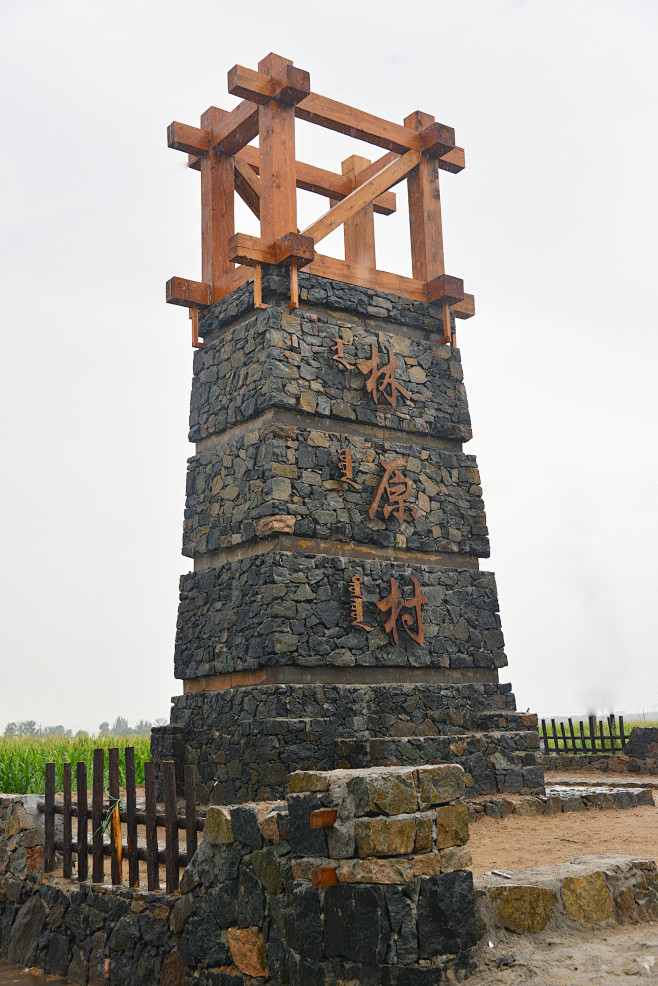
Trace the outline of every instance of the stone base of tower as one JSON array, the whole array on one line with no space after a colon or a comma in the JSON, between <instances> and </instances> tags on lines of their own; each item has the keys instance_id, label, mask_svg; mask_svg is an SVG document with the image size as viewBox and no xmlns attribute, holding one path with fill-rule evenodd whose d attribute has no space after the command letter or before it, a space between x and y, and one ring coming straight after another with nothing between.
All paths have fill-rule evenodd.
<instances>
[{"instance_id":1,"label":"stone base of tower","mask_svg":"<svg viewBox=\"0 0 658 986\"><path fill-rule=\"evenodd\" d=\"M175 675L184 682L184 694L174 699L170 726L153 730L152 757L197 765L199 800L226 804L285 796L287 775L295 770L456 763L465 769L471 794L544 791L536 717L516 714L511 686L499 684L499 670L507 665L494 574L479 568L490 551L477 459L463 450L472 433L459 351L447 344L442 308L299 272L300 308L289 309L290 275L277 268L262 268L263 308L254 309L253 285L245 285L199 314L199 333L205 344L195 356L189 434L196 447L188 466L183 552L194 560L194 570L182 577L175 652Z\"/></svg>"},{"instance_id":2,"label":"stone base of tower","mask_svg":"<svg viewBox=\"0 0 658 986\"><path fill-rule=\"evenodd\" d=\"M152 757L157 761L170 758L197 766L199 800L227 804L246 801L279 799L285 795L288 774L295 770L328 770L374 766L412 766L421 764L458 763L466 770L468 796L492 793L535 793L544 791L543 769L538 762L539 740L535 715L517 714L510 685L494 683L443 684L419 682L363 685L313 684L247 686L220 691L191 693L174 699L171 725L152 730Z\"/></svg>"}]
</instances>

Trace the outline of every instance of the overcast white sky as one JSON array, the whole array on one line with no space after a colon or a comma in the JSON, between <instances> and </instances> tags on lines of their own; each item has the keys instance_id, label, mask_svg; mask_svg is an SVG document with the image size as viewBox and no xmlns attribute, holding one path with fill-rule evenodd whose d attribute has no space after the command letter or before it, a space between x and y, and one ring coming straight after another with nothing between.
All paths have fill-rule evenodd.
<instances>
[{"instance_id":1,"label":"overcast white sky","mask_svg":"<svg viewBox=\"0 0 658 986\"><path fill-rule=\"evenodd\" d=\"M225 75L235 62L252 67L271 49L309 70L313 90L397 121L418 108L455 127L468 167L459 175L442 174L446 265L476 296L477 317L458 326L475 435L467 449L479 458L493 550L489 566L496 572L510 666L501 678L512 681L519 705L546 714L658 707L656 644L656 302L658 7L653 0L437 0L405 4L348 2L298 5L252 0L248 5L202 0L0 0L0 87L3 94L0 245L4 326L0 381L3 474L0 495L2 517L0 723L25 718L91 729L121 713L131 720L169 716L169 697L183 690L172 676L178 578L190 565L180 554L192 354L186 311L164 304L164 282L173 274L200 279L199 175L187 169L185 156L166 148L166 125L173 119L194 124L209 104L232 108ZM297 156L334 170L350 152L374 156L366 145L298 123ZM397 215L378 218L378 263L383 269L411 273L402 184ZM327 201L300 192L301 220L323 212ZM238 229L255 231L241 210Z\"/></svg>"}]
</instances>

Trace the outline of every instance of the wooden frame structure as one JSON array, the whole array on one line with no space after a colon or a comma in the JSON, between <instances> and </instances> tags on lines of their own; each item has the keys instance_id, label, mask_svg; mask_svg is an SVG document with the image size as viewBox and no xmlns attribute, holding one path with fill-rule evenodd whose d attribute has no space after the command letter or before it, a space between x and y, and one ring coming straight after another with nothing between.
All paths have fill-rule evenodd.
<instances>
[{"instance_id":1,"label":"wooden frame structure","mask_svg":"<svg viewBox=\"0 0 658 986\"><path fill-rule=\"evenodd\" d=\"M167 302L191 309L193 345L198 347L198 312L253 278L255 307L262 307L261 266L268 263L290 268L290 308L298 307L297 271L301 267L315 275L443 306L444 325L450 327L450 309L458 319L474 315L474 297L464 293L462 280L445 273L438 171L458 172L464 169L464 150L455 145L454 129L417 110L400 125L311 92L309 74L284 57L271 53L258 63L258 72L236 65L228 72L228 91L243 100L230 112L212 106L201 116L199 128L176 122L168 127L168 147L188 153L188 166L201 172L202 232L202 282L174 277L167 282ZM295 123L298 118L375 145L386 152L374 161L354 155L343 162L341 175L295 160ZM389 215L397 208L392 187L407 179L412 257L412 278L376 269L373 213ZM297 226L296 188L306 189L329 199L329 209L301 233ZM260 238L236 232L234 226L234 196L236 191L260 221ZM317 244L339 226L344 225L345 260L339 260L316 253ZM455 345L455 338L448 328L443 341ZM258 136L258 147L251 143Z\"/></svg>"}]
</instances>

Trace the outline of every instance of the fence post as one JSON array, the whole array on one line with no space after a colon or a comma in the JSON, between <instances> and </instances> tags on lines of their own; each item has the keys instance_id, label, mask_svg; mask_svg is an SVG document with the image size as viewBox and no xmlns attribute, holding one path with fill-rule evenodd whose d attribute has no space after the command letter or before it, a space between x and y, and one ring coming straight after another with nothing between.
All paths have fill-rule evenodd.
<instances>
[{"instance_id":1,"label":"fence post","mask_svg":"<svg viewBox=\"0 0 658 986\"><path fill-rule=\"evenodd\" d=\"M166 840L166 893L172 893L178 888L179 882L179 855L175 765L174 761L163 761L162 766L164 781L165 818Z\"/></svg>"},{"instance_id":2,"label":"fence post","mask_svg":"<svg viewBox=\"0 0 658 986\"><path fill-rule=\"evenodd\" d=\"M63 824L62 828L63 848L63 877L70 880L72 876L72 819L71 806L72 786L71 763L67 762L63 764Z\"/></svg>"},{"instance_id":3,"label":"fence post","mask_svg":"<svg viewBox=\"0 0 658 986\"><path fill-rule=\"evenodd\" d=\"M95 749L93 757L93 781L92 804L92 852L93 856L92 869L92 879L94 883L104 883L103 830L103 801L104 779L104 749Z\"/></svg>"},{"instance_id":4,"label":"fence post","mask_svg":"<svg viewBox=\"0 0 658 986\"><path fill-rule=\"evenodd\" d=\"M88 812L87 789L87 768L85 762L81 761L77 763L76 774L77 798L77 867L78 881L81 883L86 881L88 876Z\"/></svg>"},{"instance_id":5,"label":"fence post","mask_svg":"<svg viewBox=\"0 0 658 986\"><path fill-rule=\"evenodd\" d=\"M626 741L624 722L624 718L620 714L619 719L619 727L621 743L621 747L622 753L625 751Z\"/></svg>"},{"instance_id":6,"label":"fence post","mask_svg":"<svg viewBox=\"0 0 658 986\"><path fill-rule=\"evenodd\" d=\"M45 836L44 861L44 871L49 872L55 869L55 816L54 809L55 787L55 763L46 763L45 768Z\"/></svg>"},{"instance_id":7,"label":"fence post","mask_svg":"<svg viewBox=\"0 0 658 986\"><path fill-rule=\"evenodd\" d=\"M547 755L549 753L548 736L545 719L542 718L541 723L542 732L544 743L544 750Z\"/></svg>"},{"instance_id":8,"label":"fence post","mask_svg":"<svg viewBox=\"0 0 658 986\"><path fill-rule=\"evenodd\" d=\"M194 765L187 764L184 768L185 795L186 809L186 843L187 863L189 864L197 848L198 831L197 826L196 793L196 774Z\"/></svg>"},{"instance_id":9,"label":"fence post","mask_svg":"<svg viewBox=\"0 0 658 986\"><path fill-rule=\"evenodd\" d=\"M139 887L139 864L137 852L138 844L136 806L135 747L126 747L125 754L126 803L127 809L127 836L129 879L129 886L134 887Z\"/></svg>"},{"instance_id":10,"label":"fence post","mask_svg":"<svg viewBox=\"0 0 658 986\"><path fill-rule=\"evenodd\" d=\"M111 802L110 809L112 813L110 827L111 857L111 877L113 885L122 885L122 845L119 800L119 748L110 748L108 752L109 758L109 781L108 790Z\"/></svg>"},{"instance_id":11,"label":"fence post","mask_svg":"<svg viewBox=\"0 0 658 986\"><path fill-rule=\"evenodd\" d=\"M572 753L576 754L577 751L576 746L576 737L574 729L573 722L571 718L569 718L568 721L570 733L571 741L571 745Z\"/></svg>"},{"instance_id":12,"label":"fence post","mask_svg":"<svg viewBox=\"0 0 658 986\"><path fill-rule=\"evenodd\" d=\"M147 761L145 767L146 830L147 850L147 883L149 891L159 891L159 867L156 810L156 786L154 765L152 761Z\"/></svg>"},{"instance_id":13,"label":"fence post","mask_svg":"<svg viewBox=\"0 0 658 986\"><path fill-rule=\"evenodd\" d=\"M590 748L592 753L596 753L596 716L591 715L588 717L589 723L589 728Z\"/></svg>"}]
</instances>

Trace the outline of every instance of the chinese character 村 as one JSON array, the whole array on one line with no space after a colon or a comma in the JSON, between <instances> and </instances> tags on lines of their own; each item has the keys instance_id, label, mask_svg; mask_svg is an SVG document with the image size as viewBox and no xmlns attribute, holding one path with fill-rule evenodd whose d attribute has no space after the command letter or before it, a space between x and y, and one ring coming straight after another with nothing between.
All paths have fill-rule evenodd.
<instances>
[{"instance_id":1,"label":"chinese character \u6751","mask_svg":"<svg viewBox=\"0 0 658 986\"><path fill-rule=\"evenodd\" d=\"M384 625L386 632L392 634L394 642L398 644L398 630L397 621L399 616L403 628L411 639L423 647L424 639L424 633L422 624L421 607L428 599L420 592L420 585L416 577L410 577L414 587L414 596L407 602L401 597L396 579L390 578L390 594L375 605L383 612L390 609L390 615ZM404 609L414 610L415 616L410 613L400 613Z\"/></svg>"}]
</instances>

